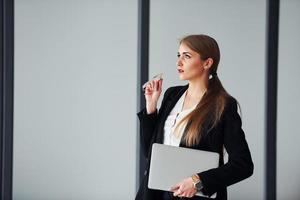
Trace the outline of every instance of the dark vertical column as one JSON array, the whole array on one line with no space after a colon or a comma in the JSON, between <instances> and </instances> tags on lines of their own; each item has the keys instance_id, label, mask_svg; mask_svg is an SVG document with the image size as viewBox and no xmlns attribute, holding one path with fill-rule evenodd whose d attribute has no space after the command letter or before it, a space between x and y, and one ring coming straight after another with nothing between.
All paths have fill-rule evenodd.
<instances>
[{"instance_id":1,"label":"dark vertical column","mask_svg":"<svg viewBox=\"0 0 300 200\"><path fill-rule=\"evenodd\" d=\"M148 67L149 61L149 26L150 4L149 0L139 0L138 3L138 71L138 82L137 86L138 98L138 111L145 107L145 100L144 93L142 89L142 84L146 82L148 80L148 76L149 66ZM145 163L146 161L142 153L141 154L140 137L139 138L140 129L138 125L138 141L139 173L139 183L140 185L142 179L145 168Z\"/></svg>"},{"instance_id":2,"label":"dark vertical column","mask_svg":"<svg viewBox=\"0 0 300 200\"><path fill-rule=\"evenodd\" d=\"M266 145L266 163L265 174L266 172L265 199L268 200L276 200L276 167L277 163L276 158L277 126L277 96L278 62L278 43L279 21L279 0L267 0L267 41L266 62L267 66L266 71L266 139L265 137Z\"/></svg>"},{"instance_id":3,"label":"dark vertical column","mask_svg":"<svg viewBox=\"0 0 300 200\"><path fill-rule=\"evenodd\" d=\"M0 147L1 151L0 160L0 165L1 169L0 176L1 184L0 193L0 200L8 200L12 199L12 171L13 167L12 163L13 153L13 70L14 48L14 0L1 0L1 12L1 25L0 30L1 37L0 41L1 45L0 56L1 56L0 73L0 116Z\"/></svg>"}]
</instances>

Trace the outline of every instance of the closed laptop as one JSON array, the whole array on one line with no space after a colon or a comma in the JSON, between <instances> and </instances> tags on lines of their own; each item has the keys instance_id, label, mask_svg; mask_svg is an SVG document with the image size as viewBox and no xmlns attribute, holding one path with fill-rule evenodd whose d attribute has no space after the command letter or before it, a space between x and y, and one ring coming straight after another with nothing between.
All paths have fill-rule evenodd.
<instances>
[{"instance_id":1,"label":"closed laptop","mask_svg":"<svg viewBox=\"0 0 300 200\"><path fill-rule=\"evenodd\" d=\"M170 188L184 179L194 174L214 168L218 168L219 158L219 153L180 147L166 145L162 144L154 143L152 147L152 151L150 165L148 188L162 190L166 191L170 191ZM201 192L196 193L197 196L203 196L208 197ZM209 197L214 198L216 197L216 193Z\"/></svg>"}]
</instances>

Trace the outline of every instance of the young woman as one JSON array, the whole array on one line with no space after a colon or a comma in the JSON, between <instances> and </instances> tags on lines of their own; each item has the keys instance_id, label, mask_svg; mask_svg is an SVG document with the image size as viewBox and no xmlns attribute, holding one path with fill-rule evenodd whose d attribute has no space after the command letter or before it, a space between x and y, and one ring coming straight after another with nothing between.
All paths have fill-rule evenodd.
<instances>
[{"instance_id":1,"label":"young woman","mask_svg":"<svg viewBox=\"0 0 300 200\"><path fill-rule=\"evenodd\" d=\"M144 154L147 159L147 166L142 183L136 196L136 200L177 199L191 199L198 200L208 198L195 196L196 191L200 191L205 195L210 196L217 192L217 199L227 199L227 192L226 187L249 177L253 174L253 163L244 132L241 127L242 124L241 119L237 111L237 102L235 98L229 95L223 87L218 77L217 72L220 56L220 52L217 42L212 38L206 35L190 35L181 39L178 52L177 69L180 80L187 80L188 84L184 86L177 86L168 88L165 92L159 112L157 109L157 102L160 96L162 89L162 80L154 80L147 85L145 91L146 107L137 114L140 120L141 132L141 144ZM148 189L148 171L150 166L151 148L153 143L159 143L170 145L190 148L215 152L219 153L219 167L201 172L197 172L193 175L175 183L170 192ZM228 162L224 164L223 155L225 149L228 154Z\"/></svg>"}]
</instances>

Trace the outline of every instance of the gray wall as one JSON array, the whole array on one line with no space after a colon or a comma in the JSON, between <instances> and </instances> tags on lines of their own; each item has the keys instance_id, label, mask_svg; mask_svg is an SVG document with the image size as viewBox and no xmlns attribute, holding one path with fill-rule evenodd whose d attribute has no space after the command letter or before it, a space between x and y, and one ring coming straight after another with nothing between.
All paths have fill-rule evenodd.
<instances>
[{"instance_id":1,"label":"gray wall","mask_svg":"<svg viewBox=\"0 0 300 200\"><path fill-rule=\"evenodd\" d=\"M219 44L221 52L221 59L219 67L218 74L224 86L240 103L242 110L242 115L243 127L252 155L255 167L253 176L228 188L228 199L263 199L264 195L264 141L264 111L265 67L265 35L266 13L266 2L257 0L253 1L245 1L233 0L227 1L191 0L187 1L177 0L167 0L163 1L155 0L151 0L150 52L150 75L152 76L163 71L164 75L163 91L169 87L175 85L183 85L187 83L179 80L176 68L176 63L178 47L178 40L185 35L202 33L210 35L216 39Z\"/></svg>"},{"instance_id":2,"label":"gray wall","mask_svg":"<svg viewBox=\"0 0 300 200\"><path fill-rule=\"evenodd\" d=\"M83 1L67 0L60 1L42 0L15 0L15 56L14 147L13 192L14 200L22 200L47 199L51 200L68 199L76 200L89 199L133 199L136 191L137 152L136 145L136 126L137 38L137 0L120 1L115 0L99 1L87 0Z\"/></svg>"},{"instance_id":3,"label":"gray wall","mask_svg":"<svg viewBox=\"0 0 300 200\"><path fill-rule=\"evenodd\" d=\"M296 200L299 199L300 193L299 189L300 181L300 165L299 146L300 142L299 119L300 108L299 104L300 94L299 86L300 64L299 57L300 59L300 41L299 37L300 33L300 11L300 0L281 0L280 7L279 49L278 78L278 114L277 125L278 131L277 146L277 195L278 199Z\"/></svg>"}]
</instances>

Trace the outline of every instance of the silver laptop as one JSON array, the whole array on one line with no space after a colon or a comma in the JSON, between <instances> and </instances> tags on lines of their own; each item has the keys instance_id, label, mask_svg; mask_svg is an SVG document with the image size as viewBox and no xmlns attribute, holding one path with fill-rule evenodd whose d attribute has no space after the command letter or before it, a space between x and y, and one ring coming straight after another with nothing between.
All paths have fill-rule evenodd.
<instances>
[{"instance_id":1,"label":"silver laptop","mask_svg":"<svg viewBox=\"0 0 300 200\"><path fill-rule=\"evenodd\" d=\"M214 152L205 151L173 146L166 145L154 143L152 147L152 152L150 164L149 179L148 184L148 188L162 190L166 191L170 191L170 188L184 179L191 176L193 174L208 170L208 169L217 168L219 161L219 154ZM195 195L208 197L201 192L199 192ZM216 198L216 193L209 197L212 198Z\"/></svg>"}]
</instances>

